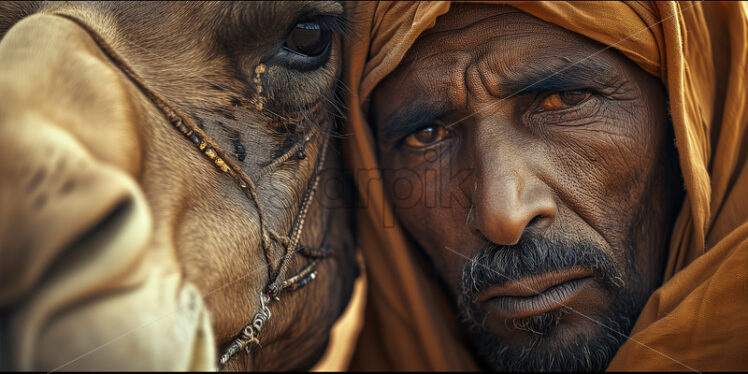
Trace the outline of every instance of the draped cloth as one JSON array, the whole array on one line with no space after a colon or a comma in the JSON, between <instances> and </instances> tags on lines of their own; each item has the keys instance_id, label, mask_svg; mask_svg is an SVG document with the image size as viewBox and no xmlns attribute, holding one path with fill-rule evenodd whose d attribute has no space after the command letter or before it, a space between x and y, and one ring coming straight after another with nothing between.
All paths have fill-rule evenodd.
<instances>
[{"instance_id":1,"label":"draped cloth","mask_svg":"<svg viewBox=\"0 0 748 374\"><path fill-rule=\"evenodd\" d=\"M667 91L686 195L671 235L663 285L650 296L631 333L610 364L610 370L705 370L748 369L748 319L744 313L748 308L748 90L748 4L742 3L665 2L512 2L508 4L541 19L617 49L649 73L660 78ZM383 2L359 4L354 13L361 19L356 35L346 47L344 83L350 90L345 98L348 108L346 158L353 169L363 206L358 212L358 236L367 264L369 280L365 321L350 368L355 369L384 369L463 370L477 367L457 327L453 310L399 225L386 198L378 168L373 134L366 120L371 92L388 73L392 72L421 33L434 25L437 17L450 11L450 2Z\"/></svg>"}]
</instances>

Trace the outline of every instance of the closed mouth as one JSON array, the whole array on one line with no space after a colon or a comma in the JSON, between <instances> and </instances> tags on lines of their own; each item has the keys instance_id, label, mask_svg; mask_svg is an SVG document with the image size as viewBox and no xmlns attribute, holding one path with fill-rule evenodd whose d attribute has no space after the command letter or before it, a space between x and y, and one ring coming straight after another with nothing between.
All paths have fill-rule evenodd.
<instances>
[{"instance_id":1,"label":"closed mouth","mask_svg":"<svg viewBox=\"0 0 748 374\"><path fill-rule=\"evenodd\" d=\"M593 281L591 270L587 268L575 267L567 270L551 272L527 277L507 282L500 286L491 287L475 296L474 302L480 306L487 307L501 318L510 319L524 318L545 313L563 307L571 302L581 289Z\"/></svg>"}]
</instances>

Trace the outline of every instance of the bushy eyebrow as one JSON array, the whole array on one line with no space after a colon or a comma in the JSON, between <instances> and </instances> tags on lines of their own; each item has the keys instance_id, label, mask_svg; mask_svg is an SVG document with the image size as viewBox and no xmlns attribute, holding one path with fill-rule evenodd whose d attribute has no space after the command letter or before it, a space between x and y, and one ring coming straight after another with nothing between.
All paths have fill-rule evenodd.
<instances>
[{"instance_id":1,"label":"bushy eyebrow","mask_svg":"<svg viewBox=\"0 0 748 374\"><path fill-rule=\"evenodd\" d=\"M492 89L499 93L497 100L504 100L515 96L545 92L550 92L579 87L595 87L602 90L611 87L612 82L620 81L618 72L606 62L598 58L582 58L575 60L559 57L541 59L537 63L517 66L510 71L504 72L498 82L497 86ZM449 110L447 102L436 102L420 99L403 104L381 121L376 113L372 113L371 117L372 121L377 127L378 140L387 148L403 137L414 132L427 125L444 117Z\"/></svg>"},{"instance_id":2,"label":"bushy eyebrow","mask_svg":"<svg viewBox=\"0 0 748 374\"><path fill-rule=\"evenodd\" d=\"M370 118L377 128L377 132L378 141L387 148L395 143L401 138L410 134L431 123L440 119L445 115L447 107L445 102L428 102L424 100L416 100L403 104L381 121L375 112Z\"/></svg>"},{"instance_id":3,"label":"bushy eyebrow","mask_svg":"<svg viewBox=\"0 0 748 374\"><path fill-rule=\"evenodd\" d=\"M575 60L559 57L554 58L544 58L535 63L518 66L502 76L496 88L503 100L508 98L520 95L562 90L574 87L589 86L595 86L601 88L610 87L611 82L616 81L619 74L613 67L600 58L588 57Z\"/></svg>"}]
</instances>

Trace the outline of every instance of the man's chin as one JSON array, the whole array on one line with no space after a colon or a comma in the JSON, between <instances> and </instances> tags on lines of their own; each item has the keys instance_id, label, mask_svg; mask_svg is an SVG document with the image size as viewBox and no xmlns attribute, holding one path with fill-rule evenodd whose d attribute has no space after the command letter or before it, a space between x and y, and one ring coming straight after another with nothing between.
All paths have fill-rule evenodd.
<instances>
[{"instance_id":1,"label":"man's chin","mask_svg":"<svg viewBox=\"0 0 748 374\"><path fill-rule=\"evenodd\" d=\"M492 368L497 371L601 371L605 369L632 326L631 309L621 313L620 304L610 309L611 305L597 305L596 311L586 310L580 312L569 307L553 309L544 313L518 318L504 318L493 313L482 314L474 303L470 308L470 316L462 320L468 323L471 339L476 349Z\"/></svg>"},{"instance_id":2,"label":"man's chin","mask_svg":"<svg viewBox=\"0 0 748 374\"><path fill-rule=\"evenodd\" d=\"M596 318L600 324L594 322L567 309L558 309L535 316L515 319L485 319L483 324L478 324L475 320L469 321L472 341L480 354L496 371L601 371L605 369L630 330L631 323L622 323L618 321L629 322L619 314L613 318Z\"/></svg>"},{"instance_id":3,"label":"man's chin","mask_svg":"<svg viewBox=\"0 0 748 374\"><path fill-rule=\"evenodd\" d=\"M532 338L540 336L545 337L545 341L558 335L560 330L565 330L559 327L564 317L567 313L567 309L559 309L529 317L512 319L490 318L485 321L486 330L494 335L502 337L503 340L514 343L531 343Z\"/></svg>"},{"instance_id":4,"label":"man's chin","mask_svg":"<svg viewBox=\"0 0 748 374\"><path fill-rule=\"evenodd\" d=\"M512 247L490 246L481 250L464 266L457 279L453 294L463 325L471 336L474 350L497 370L522 371L600 371L605 369L631 330L651 291L641 285L636 272L628 266L634 261L627 260L620 266L601 248L590 242L551 242L543 238L527 236Z\"/></svg>"}]
</instances>

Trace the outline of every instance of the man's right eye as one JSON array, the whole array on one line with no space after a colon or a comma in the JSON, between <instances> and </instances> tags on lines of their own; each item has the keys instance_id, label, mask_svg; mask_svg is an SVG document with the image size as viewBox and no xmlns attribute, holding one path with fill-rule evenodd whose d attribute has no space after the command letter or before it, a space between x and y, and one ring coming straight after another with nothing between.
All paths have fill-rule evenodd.
<instances>
[{"instance_id":1,"label":"man's right eye","mask_svg":"<svg viewBox=\"0 0 748 374\"><path fill-rule=\"evenodd\" d=\"M449 136L449 131L444 126L438 125L429 125L431 126L424 127L406 137L403 141L404 144L410 147L417 148L424 148L440 142Z\"/></svg>"}]
</instances>

